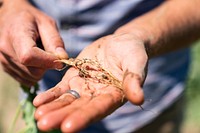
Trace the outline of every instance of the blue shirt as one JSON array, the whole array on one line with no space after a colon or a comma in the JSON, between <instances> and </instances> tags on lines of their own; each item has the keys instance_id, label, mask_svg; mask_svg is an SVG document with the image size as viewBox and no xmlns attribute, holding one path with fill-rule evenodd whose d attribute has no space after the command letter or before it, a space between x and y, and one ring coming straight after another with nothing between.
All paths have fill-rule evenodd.
<instances>
[{"instance_id":1,"label":"blue shirt","mask_svg":"<svg viewBox=\"0 0 200 133\"><path fill-rule=\"evenodd\" d=\"M60 33L65 43L69 57L76 57L82 49L98 38L113 33L116 29L137 17L159 6L165 0L47 0L49 1L41 0L31 0L32 4L47 14L55 19L58 25ZM189 55L189 49L183 49L178 51L169 53L149 60L148 75L144 85L145 99L151 99L151 101L146 101L143 106L146 109L157 113L141 110L138 106L135 106L128 102L123 106L101 121L93 124L81 132L84 133L104 133L108 132L119 133L127 133L132 132L147 124L157 117L159 117L159 114L175 102L182 94L184 90L184 84L187 73L190 58ZM61 79L64 73L52 70L51 70L46 73L44 77L40 82L41 89L44 90L48 89L56 85Z\"/></svg>"}]
</instances>

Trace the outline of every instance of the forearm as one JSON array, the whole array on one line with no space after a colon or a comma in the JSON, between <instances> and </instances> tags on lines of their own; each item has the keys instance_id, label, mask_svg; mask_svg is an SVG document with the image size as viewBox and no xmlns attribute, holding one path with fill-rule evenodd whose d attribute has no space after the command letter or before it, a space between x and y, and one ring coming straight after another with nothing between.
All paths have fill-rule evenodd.
<instances>
[{"instance_id":1,"label":"forearm","mask_svg":"<svg viewBox=\"0 0 200 133\"><path fill-rule=\"evenodd\" d=\"M120 28L117 31L118 34L123 33L128 33L132 34L137 32L138 36L143 39L148 49L148 54L150 58L155 56L182 48L186 47L191 43L196 40L200 37L200 13L198 10L200 4L200 0L187 1L189 0L169 0L171 1L167 1L157 8L142 16L134 20Z\"/></svg>"},{"instance_id":2,"label":"forearm","mask_svg":"<svg viewBox=\"0 0 200 133\"><path fill-rule=\"evenodd\" d=\"M4 4L5 4L16 2L27 1L29 0L0 0L0 7Z\"/></svg>"},{"instance_id":3,"label":"forearm","mask_svg":"<svg viewBox=\"0 0 200 133\"><path fill-rule=\"evenodd\" d=\"M0 0L0 4L2 2L3 3L7 2L20 1L29 1L27 0Z\"/></svg>"}]
</instances>

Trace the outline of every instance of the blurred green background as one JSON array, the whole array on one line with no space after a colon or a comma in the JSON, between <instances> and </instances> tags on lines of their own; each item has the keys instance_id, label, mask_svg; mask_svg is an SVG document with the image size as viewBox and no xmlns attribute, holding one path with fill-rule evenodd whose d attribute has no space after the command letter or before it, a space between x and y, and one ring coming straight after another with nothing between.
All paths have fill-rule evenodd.
<instances>
[{"instance_id":1,"label":"blurred green background","mask_svg":"<svg viewBox=\"0 0 200 133\"><path fill-rule=\"evenodd\" d=\"M192 62L191 66L187 83L186 96L187 94L187 104L185 120L183 127L183 129L186 131L183 133L200 133L200 41L198 41L192 48Z\"/></svg>"},{"instance_id":2,"label":"blurred green background","mask_svg":"<svg viewBox=\"0 0 200 133\"><path fill-rule=\"evenodd\" d=\"M200 81L200 42L199 40L192 48L192 57L193 59L189 74L188 80L187 83L187 88L186 92L187 96L187 104L186 113L184 121L182 128L182 133L200 133ZM0 133L7 133L13 119L14 115L15 115L19 100L18 101L19 88L19 84L6 74L3 72L1 66L0 69ZM24 125L23 121L21 119L17 121L17 123L16 130L21 129Z\"/></svg>"}]
</instances>

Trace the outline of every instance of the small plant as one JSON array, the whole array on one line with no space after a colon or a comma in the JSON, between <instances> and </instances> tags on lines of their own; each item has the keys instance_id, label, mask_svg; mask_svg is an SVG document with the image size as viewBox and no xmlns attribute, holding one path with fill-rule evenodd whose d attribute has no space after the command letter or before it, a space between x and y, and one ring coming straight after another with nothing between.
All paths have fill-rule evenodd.
<instances>
[{"instance_id":1,"label":"small plant","mask_svg":"<svg viewBox=\"0 0 200 133\"><path fill-rule=\"evenodd\" d=\"M24 100L21 101L17 109L17 111L14 119L11 125L11 127L9 131L9 133L45 133L40 131L39 130L37 127L36 120L35 122L34 116L35 108L33 104L33 100L36 96L37 94L35 93L39 90L39 86L37 83L36 85L30 88L22 85L21 86L22 89L27 96ZM25 127L19 131L15 131L15 127L18 117L19 119L20 114L22 114L23 119L25 123ZM59 130L54 130L47 132L48 133L61 133L61 131Z\"/></svg>"},{"instance_id":2,"label":"small plant","mask_svg":"<svg viewBox=\"0 0 200 133\"><path fill-rule=\"evenodd\" d=\"M35 108L32 103L32 102L36 95L36 91L40 88L39 87L37 83L34 87L30 88L23 85L21 85L21 87L27 96L24 100L21 101L17 109L17 111L14 119L10 129L9 132L10 133L16 133L15 129L15 125L18 118L21 113L22 113L23 118L26 125L24 128L17 132L20 133L39 133L39 129L38 131L34 117L34 114Z\"/></svg>"},{"instance_id":3,"label":"small plant","mask_svg":"<svg viewBox=\"0 0 200 133\"><path fill-rule=\"evenodd\" d=\"M89 80L90 81L107 85L111 85L116 87L121 90L122 90L122 82L117 79L114 75L103 67L97 60L87 59L75 59L71 58L67 60L56 60L56 62L61 62L66 64L67 65L74 67L74 68L79 70L79 74L78 75L83 78L87 81Z\"/></svg>"}]
</instances>

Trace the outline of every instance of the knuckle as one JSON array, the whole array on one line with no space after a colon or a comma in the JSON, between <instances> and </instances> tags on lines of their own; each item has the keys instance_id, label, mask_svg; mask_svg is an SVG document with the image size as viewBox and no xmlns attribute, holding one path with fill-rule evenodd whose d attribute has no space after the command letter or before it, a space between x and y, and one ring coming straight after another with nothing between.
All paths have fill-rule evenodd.
<instances>
[{"instance_id":1,"label":"knuckle","mask_svg":"<svg viewBox=\"0 0 200 133\"><path fill-rule=\"evenodd\" d=\"M17 21L18 19L21 23L22 20L26 21L24 20L28 20L33 19L33 14L32 16L30 12L26 10L27 11L22 11L19 13L17 19L18 17Z\"/></svg>"},{"instance_id":2,"label":"knuckle","mask_svg":"<svg viewBox=\"0 0 200 133\"><path fill-rule=\"evenodd\" d=\"M48 18L47 20L51 25L56 26L56 22L53 18L49 17Z\"/></svg>"},{"instance_id":3,"label":"knuckle","mask_svg":"<svg viewBox=\"0 0 200 133\"><path fill-rule=\"evenodd\" d=\"M52 18L48 16L44 15L41 15L44 17L40 17L35 21L39 22L37 23L41 25L42 24L48 24L53 26L56 27L56 21Z\"/></svg>"},{"instance_id":4,"label":"knuckle","mask_svg":"<svg viewBox=\"0 0 200 133\"><path fill-rule=\"evenodd\" d=\"M31 60L31 56L32 54L31 50L23 50L25 51L21 51L18 56L18 59L21 64L25 65L29 65L29 64Z\"/></svg>"}]
</instances>

